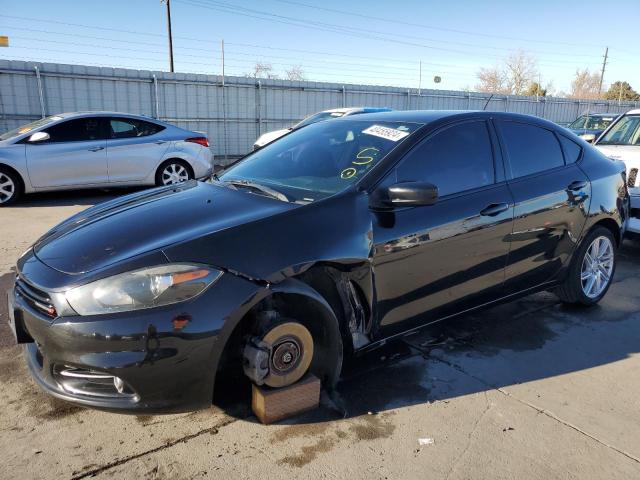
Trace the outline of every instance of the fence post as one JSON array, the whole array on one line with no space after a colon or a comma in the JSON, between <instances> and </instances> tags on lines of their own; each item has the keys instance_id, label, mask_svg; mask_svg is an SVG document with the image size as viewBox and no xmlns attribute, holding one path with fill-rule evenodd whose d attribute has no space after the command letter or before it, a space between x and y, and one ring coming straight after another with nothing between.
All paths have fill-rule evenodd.
<instances>
[{"instance_id":1,"label":"fence post","mask_svg":"<svg viewBox=\"0 0 640 480\"><path fill-rule=\"evenodd\" d=\"M159 119L160 115L159 114L159 103L158 88L158 84L157 77L154 73L153 78L153 88L154 110L155 118Z\"/></svg>"},{"instance_id":2,"label":"fence post","mask_svg":"<svg viewBox=\"0 0 640 480\"><path fill-rule=\"evenodd\" d=\"M407 95L406 106L405 110L410 110L410 89L407 89Z\"/></svg>"},{"instance_id":3,"label":"fence post","mask_svg":"<svg viewBox=\"0 0 640 480\"><path fill-rule=\"evenodd\" d=\"M467 92L467 110L471 110L471 92Z\"/></svg>"},{"instance_id":4,"label":"fence post","mask_svg":"<svg viewBox=\"0 0 640 480\"><path fill-rule=\"evenodd\" d=\"M542 101L542 118L545 119L546 119L546 98L543 98Z\"/></svg>"},{"instance_id":5,"label":"fence post","mask_svg":"<svg viewBox=\"0 0 640 480\"><path fill-rule=\"evenodd\" d=\"M44 94L43 90L42 81L40 73L38 66L34 66L38 89L39 99L41 110L41 114L42 118L46 118L46 111L44 98Z\"/></svg>"},{"instance_id":6,"label":"fence post","mask_svg":"<svg viewBox=\"0 0 640 480\"><path fill-rule=\"evenodd\" d=\"M342 94L342 107L345 108L346 106L346 89L344 85L343 85L341 90Z\"/></svg>"},{"instance_id":7,"label":"fence post","mask_svg":"<svg viewBox=\"0 0 640 480\"><path fill-rule=\"evenodd\" d=\"M256 96L256 102L257 110L256 114L257 118L257 136L256 138L260 137L261 133L261 123L262 119L261 114L261 82L259 79L256 86L257 87Z\"/></svg>"}]
</instances>

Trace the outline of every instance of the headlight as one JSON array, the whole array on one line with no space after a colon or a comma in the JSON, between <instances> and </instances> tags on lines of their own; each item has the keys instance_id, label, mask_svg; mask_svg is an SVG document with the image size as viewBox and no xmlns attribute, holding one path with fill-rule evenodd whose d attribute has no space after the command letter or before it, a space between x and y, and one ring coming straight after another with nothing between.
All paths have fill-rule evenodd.
<instances>
[{"instance_id":1,"label":"headlight","mask_svg":"<svg viewBox=\"0 0 640 480\"><path fill-rule=\"evenodd\" d=\"M128 311L150 308L176 303L190 299L202 293L208 286L212 284L222 275L221 271L205 266L189 264L170 264L168 265L146 268L109 277L98 281L69 290L65 295L66 299L71 307L80 315L94 315Z\"/></svg>"}]
</instances>

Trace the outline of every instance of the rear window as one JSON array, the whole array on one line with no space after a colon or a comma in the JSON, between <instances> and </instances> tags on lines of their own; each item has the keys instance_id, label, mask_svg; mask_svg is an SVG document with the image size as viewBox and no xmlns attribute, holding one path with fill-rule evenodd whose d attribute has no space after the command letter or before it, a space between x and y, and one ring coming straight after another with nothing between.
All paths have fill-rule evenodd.
<instances>
[{"instance_id":1,"label":"rear window","mask_svg":"<svg viewBox=\"0 0 640 480\"><path fill-rule=\"evenodd\" d=\"M499 121L499 128L507 151L513 179L549 170L564 165L564 159L560 144L555 134L549 130L529 124L506 121Z\"/></svg>"}]
</instances>

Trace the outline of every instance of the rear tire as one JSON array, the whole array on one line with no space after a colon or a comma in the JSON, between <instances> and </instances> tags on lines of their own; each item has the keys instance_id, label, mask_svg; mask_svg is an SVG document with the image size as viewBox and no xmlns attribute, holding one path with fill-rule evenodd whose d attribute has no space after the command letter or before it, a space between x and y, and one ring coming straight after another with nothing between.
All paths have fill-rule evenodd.
<instances>
[{"instance_id":1,"label":"rear tire","mask_svg":"<svg viewBox=\"0 0 640 480\"><path fill-rule=\"evenodd\" d=\"M23 185L19 175L7 168L0 167L0 208L11 204L17 201L21 196L23 192Z\"/></svg>"},{"instance_id":2,"label":"rear tire","mask_svg":"<svg viewBox=\"0 0 640 480\"><path fill-rule=\"evenodd\" d=\"M157 186L175 185L194 178L194 174L190 165L186 162L179 159L171 159L162 163L158 168L155 179Z\"/></svg>"},{"instance_id":3,"label":"rear tire","mask_svg":"<svg viewBox=\"0 0 640 480\"><path fill-rule=\"evenodd\" d=\"M612 282L617 260L616 241L611 231L604 227L596 227L587 235L579 246L573 257L566 280L554 291L563 303L577 305L590 306L599 302L607 292Z\"/></svg>"}]
</instances>

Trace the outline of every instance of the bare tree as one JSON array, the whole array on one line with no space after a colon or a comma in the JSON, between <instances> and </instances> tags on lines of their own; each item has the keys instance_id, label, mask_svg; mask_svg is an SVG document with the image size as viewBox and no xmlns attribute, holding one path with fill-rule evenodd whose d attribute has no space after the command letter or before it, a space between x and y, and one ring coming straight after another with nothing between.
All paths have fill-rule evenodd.
<instances>
[{"instance_id":1,"label":"bare tree","mask_svg":"<svg viewBox=\"0 0 640 480\"><path fill-rule=\"evenodd\" d=\"M509 93L506 86L506 79L502 70L497 66L487 68L481 68L476 74L480 83L476 85L476 89L481 92L494 93Z\"/></svg>"},{"instance_id":2,"label":"bare tree","mask_svg":"<svg viewBox=\"0 0 640 480\"><path fill-rule=\"evenodd\" d=\"M600 97L599 86L600 77L599 73L595 72L591 73L587 68L583 70L577 70L574 79L571 83L571 93L567 96L571 98L592 99L596 99Z\"/></svg>"},{"instance_id":3,"label":"bare tree","mask_svg":"<svg viewBox=\"0 0 640 480\"><path fill-rule=\"evenodd\" d=\"M478 91L494 93L522 95L533 82L539 77L536 59L524 51L519 50L513 53L506 59L502 65L498 65L488 68L481 68L476 74L480 82L476 87Z\"/></svg>"},{"instance_id":4,"label":"bare tree","mask_svg":"<svg viewBox=\"0 0 640 480\"><path fill-rule=\"evenodd\" d=\"M273 68L271 64L262 62L257 62L254 66L253 71L249 74L247 76L255 78L260 78L275 79L279 78L278 75L273 72Z\"/></svg>"},{"instance_id":5,"label":"bare tree","mask_svg":"<svg viewBox=\"0 0 640 480\"><path fill-rule=\"evenodd\" d=\"M297 81L301 81L305 80L305 75L303 70L301 66L297 65L298 66L293 66L288 70L285 71L286 77L288 80Z\"/></svg>"},{"instance_id":6,"label":"bare tree","mask_svg":"<svg viewBox=\"0 0 640 480\"><path fill-rule=\"evenodd\" d=\"M507 81L507 86L510 92L515 95L522 95L527 89L530 84L538 77L537 60L532 56L521 50L518 50L510 55L505 62L505 70Z\"/></svg>"}]
</instances>

